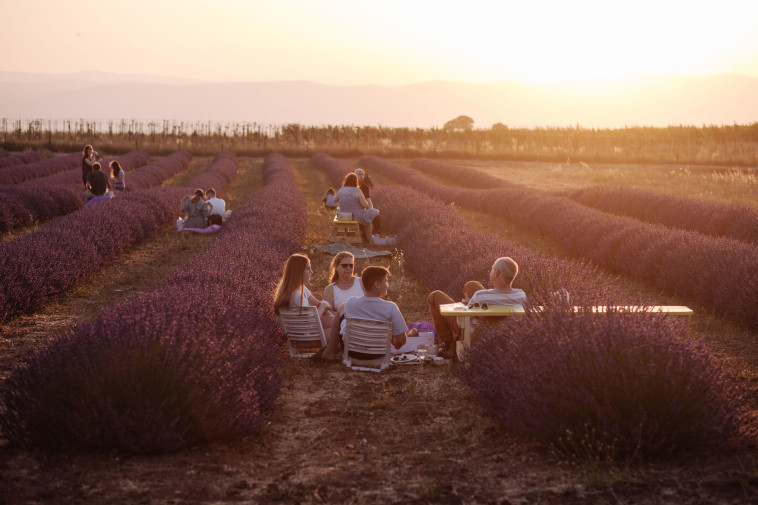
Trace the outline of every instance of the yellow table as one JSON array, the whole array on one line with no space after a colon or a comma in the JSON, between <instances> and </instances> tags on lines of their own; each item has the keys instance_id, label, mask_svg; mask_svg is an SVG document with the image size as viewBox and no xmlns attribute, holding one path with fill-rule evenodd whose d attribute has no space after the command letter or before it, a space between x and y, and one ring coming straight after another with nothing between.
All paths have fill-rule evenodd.
<instances>
[{"instance_id":1,"label":"yellow table","mask_svg":"<svg viewBox=\"0 0 758 505\"><path fill-rule=\"evenodd\" d=\"M470 320L474 317L499 317L523 315L527 311L520 305L490 305L487 309L477 308L469 308L461 302L440 305L440 312L442 316L453 316L457 318L458 325L463 331L463 341L457 341L457 351L459 358L463 348L471 345L472 324ZM693 316L693 310L685 306L591 306L592 313L602 314L612 310L617 311L621 310L642 312L663 313L672 316ZM587 309L587 307L574 306L573 311L577 313ZM543 307L534 307L535 311L540 311Z\"/></svg>"}]
</instances>

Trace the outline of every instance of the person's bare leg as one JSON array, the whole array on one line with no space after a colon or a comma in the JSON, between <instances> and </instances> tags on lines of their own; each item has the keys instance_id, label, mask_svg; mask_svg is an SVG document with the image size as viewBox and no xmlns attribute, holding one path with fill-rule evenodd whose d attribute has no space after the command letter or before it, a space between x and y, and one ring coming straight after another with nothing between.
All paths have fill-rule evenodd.
<instances>
[{"instance_id":1,"label":"person's bare leg","mask_svg":"<svg viewBox=\"0 0 758 505\"><path fill-rule=\"evenodd\" d=\"M371 222L367 223L369 224L363 225L359 225L363 228L368 244L368 245L373 246L377 246L376 245L373 239L373 228Z\"/></svg>"},{"instance_id":2,"label":"person's bare leg","mask_svg":"<svg viewBox=\"0 0 758 505\"><path fill-rule=\"evenodd\" d=\"M322 356L326 359L334 360L340 358L340 319L344 315L345 303L342 303L337 309L337 314L334 321L327 334L327 347Z\"/></svg>"}]
</instances>

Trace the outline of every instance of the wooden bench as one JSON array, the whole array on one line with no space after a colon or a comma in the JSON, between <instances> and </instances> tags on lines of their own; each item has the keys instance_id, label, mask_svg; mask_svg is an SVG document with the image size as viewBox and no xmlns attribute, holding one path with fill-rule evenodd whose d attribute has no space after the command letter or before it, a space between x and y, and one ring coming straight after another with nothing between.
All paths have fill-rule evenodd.
<instances>
[{"instance_id":1,"label":"wooden bench","mask_svg":"<svg viewBox=\"0 0 758 505\"><path fill-rule=\"evenodd\" d=\"M461 302L440 305L440 314L444 316L453 316L457 318L458 325L463 329L463 340L457 342L457 353L460 359L463 348L470 347L473 330L471 322L472 317L500 317L524 315L527 311L520 305L493 305L484 310L480 307L470 308ZM571 308L576 313L590 309L592 313L603 314L612 311L621 311L663 313L669 316L693 316L693 310L685 306L601 306L583 307L575 306ZM543 310L542 306L533 308L537 311Z\"/></svg>"},{"instance_id":2,"label":"wooden bench","mask_svg":"<svg viewBox=\"0 0 758 505\"><path fill-rule=\"evenodd\" d=\"M363 234L359 222L351 219L340 219L342 213L338 212L332 220L332 231L329 240L331 243L344 242L356 245L363 245L364 243Z\"/></svg>"}]
</instances>

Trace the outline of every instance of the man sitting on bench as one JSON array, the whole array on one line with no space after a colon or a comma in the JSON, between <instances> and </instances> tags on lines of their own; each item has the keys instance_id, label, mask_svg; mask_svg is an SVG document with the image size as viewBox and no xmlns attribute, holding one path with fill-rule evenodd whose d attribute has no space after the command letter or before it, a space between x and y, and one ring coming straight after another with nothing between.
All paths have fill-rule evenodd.
<instances>
[{"instance_id":1,"label":"man sitting on bench","mask_svg":"<svg viewBox=\"0 0 758 505\"><path fill-rule=\"evenodd\" d=\"M379 266L368 266L362 271L361 280L365 290L365 295L357 297L350 297L338 310L340 324L333 325L327 338L327 347L323 355L323 359L329 361L340 361L340 351L341 333L344 333L346 324L345 319L351 317L390 322L392 323L392 345L398 349L405 344L407 337L418 335L418 329L409 330L399 309L395 303L381 299L388 294L390 273L387 268ZM380 356L367 355L352 356L358 359L374 359Z\"/></svg>"},{"instance_id":2,"label":"man sitting on bench","mask_svg":"<svg viewBox=\"0 0 758 505\"><path fill-rule=\"evenodd\" d=\"M526 301L526 296L523 290L511 287L513 282L518 273L518 265L511 257L501 257L494 262L490 274L490 283L494 289L486 289L478 281L468 281L464 287L464 297L463 302L470 306L475 305L479 306L483 303L490 305L523 305ZM449 296L439 289L429 294L428 299L429 308L441 347L440 356L447 358L454 358L456 351L455 342L460 329L454 316L441 316L440 311L440 305L456 302Z\"/></svg>"}]
</instances>

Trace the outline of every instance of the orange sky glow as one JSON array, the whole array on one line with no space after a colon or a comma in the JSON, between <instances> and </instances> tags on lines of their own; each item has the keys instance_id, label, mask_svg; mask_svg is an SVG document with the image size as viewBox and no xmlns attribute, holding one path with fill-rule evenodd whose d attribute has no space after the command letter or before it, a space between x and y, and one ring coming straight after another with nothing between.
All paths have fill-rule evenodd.
<instances>
[{"instance_id":1,"label":"orange sky glow","mask_svg":"<svg viewBox=\"0 0 758 505\"><path fill-rule=\"evenodd\" d=\"M0 0L0 16L7 21L0 33L0 43L5 49L0 71L65 73L96 70L125 74L153 74L203 81L256 81L305 80L328 84L361 84L398 85L433 80L464 82L549 82L647 75L705 75L735 73L758 78L758 2L727 0L707 4L678 0L644 0L612 2L605 0L546 1L423 1L285 0L273 1L219 0L98 0L28 0L22 1Z\"/></svg>"}]
</instances>

